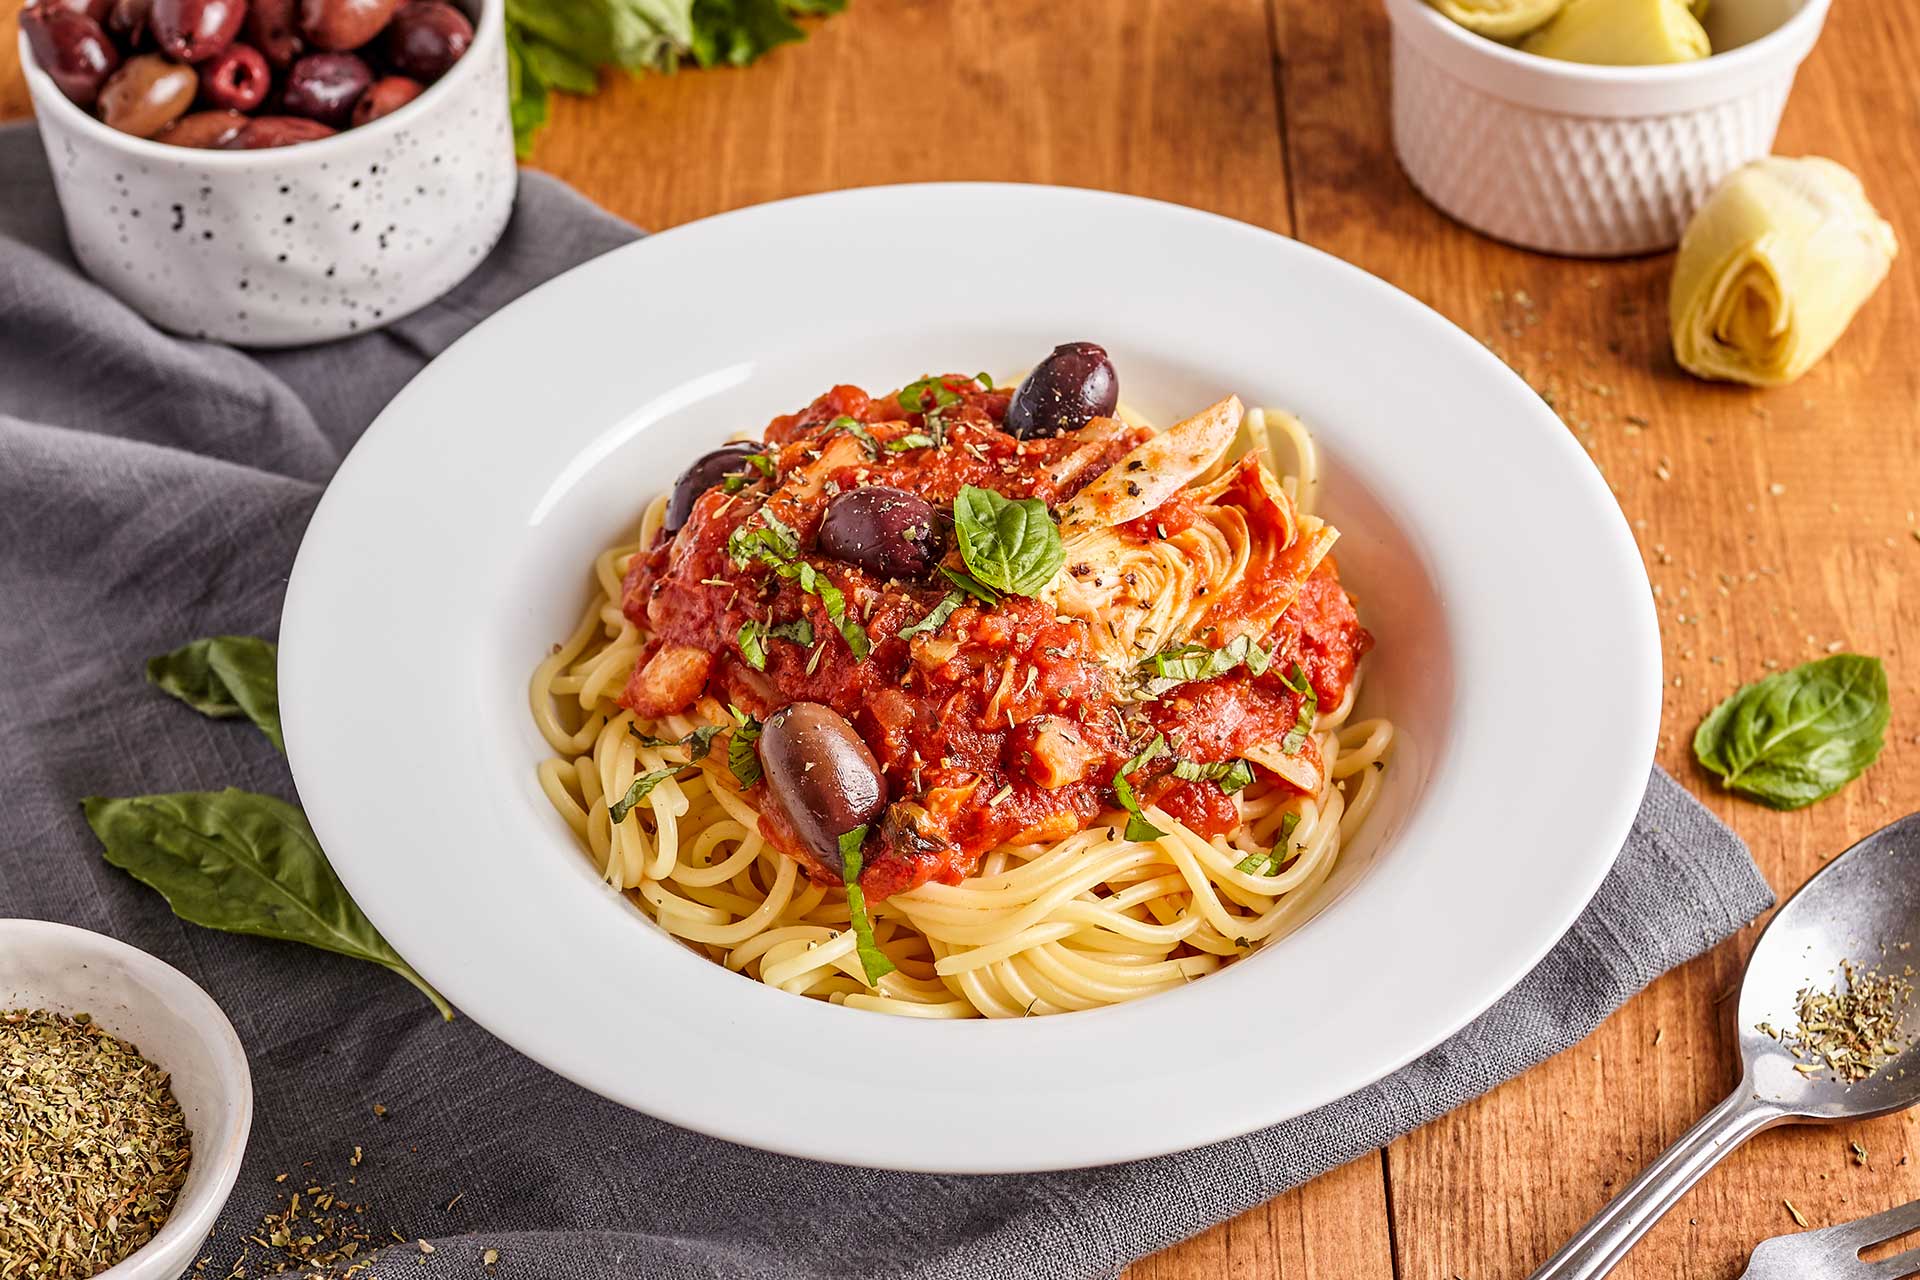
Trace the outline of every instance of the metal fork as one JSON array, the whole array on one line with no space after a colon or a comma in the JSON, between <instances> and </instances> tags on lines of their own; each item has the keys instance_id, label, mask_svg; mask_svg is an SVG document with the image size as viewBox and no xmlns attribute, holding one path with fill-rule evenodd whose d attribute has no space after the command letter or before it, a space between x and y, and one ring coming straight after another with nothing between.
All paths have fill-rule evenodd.
<instances>
[{"instance_id":1,"label":"metal fork","mask_svg":"<svg viewBox=\"0 0 1920 1280\"><path fill-rule=\"evenodd\" d=\"M1840 1225L1766 1239L1756 1247L1741 1280L1899 1280L1920 1273L1920 1246L1874 1262L1863 1261L1862 1251L1920 1228L1920 1200L1872 1216Z\"/></svg>"}]
</instances>

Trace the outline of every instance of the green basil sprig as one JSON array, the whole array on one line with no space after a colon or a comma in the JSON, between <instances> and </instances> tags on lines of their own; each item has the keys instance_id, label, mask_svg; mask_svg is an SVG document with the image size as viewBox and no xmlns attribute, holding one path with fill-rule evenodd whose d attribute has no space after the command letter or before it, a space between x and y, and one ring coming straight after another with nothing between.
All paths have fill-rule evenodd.
<instances>
[{"instance_id":1,"label":"green basil sprig","mask_svg":"<svg viewBox=\"0 0 1920 1280\"><path fill-rule=\"evenodd\" d=\"M224 718L246 715L284 755L277 694L277 646L253 636L222 636L200 639L148 661L145 674L152 684L209 717Z\"/></svg>"},{"instance_id":2,"label":"green basil sprig","mask_svg":"<svg viewBox=\"0 0 1920 1280\"><path fill-rule=\"evenodd\" d=\"M1059 529L1043 502L1037 498L1011 499L991 490L965 485L954 501L955 526L962 557L971 576L994 590L1026 596L1037 596L1064 566L1065 554Z\"/></svg>"},{"instance_id":3,"label":"green basil sprig","mask_svg":"<svg viewBox=\"0 0 1920 1280\"><path fill-rule=\"evenodd\" d=\"M863 892L858 880L863 864L861 848L869 828L864 824L840 836L839 844L852 927L856 936L856 948L868 987L876 987L880 977L895 970L896 966L880 949L875 939Z\"/></svg>"},{"instance_id":4,"label":"green basil sprig","mask_svg":"<svg viewBox=\"0 0 1920 1280\"><path fill-rule=\"evenodd\" d=\"M82 802L87 820L104 847L106 860L162 894L178 917L204 927L301 943L385 967L419 988L449 1021L454 1013L445 1000L394 951L354 903L328 863L302 811L271 796L230 789L219 792L183 793L116 798L90 797Z\"/></svg>"},{"instance_id":5,"label":"green basil sprig","mask_svg":"<svg viewBox=\"0 0 1920 1280\"><path fill-rule=\"evenodd\" d=\"M1778 809L1798 809L1831 795L1877 760L1891 714L1884 665L1875 657L1844 653L1806 663L1744 686L1714 709L1698 727L1693 744L1697 760L1729 789Z\"/></svg>"}]
</instances>

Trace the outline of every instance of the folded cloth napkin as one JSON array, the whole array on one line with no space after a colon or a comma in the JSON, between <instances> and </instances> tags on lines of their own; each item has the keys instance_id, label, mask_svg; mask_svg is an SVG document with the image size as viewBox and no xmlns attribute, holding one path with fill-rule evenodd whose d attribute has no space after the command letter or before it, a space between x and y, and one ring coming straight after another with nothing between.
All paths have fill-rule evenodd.
<instances>
[{"instance_id":1,"label":"folded cloth napkin","mask_svg":"<svg viewBox=\"0 0 1920 1280\"><path fill-rule=\"evenodd\" d=\"M144 659L204 634L276 634L284 583L304 526L331 471L386 400L434 355L492 310L562 269L631 240L638 234L551 180L528 173L504 242L471 279L442 301L377 333L317 349L257 354L158 332L80 273L67 250L40 146L30 126L0 130L0 300L0 882L0 913L54 919L114 935L169 961L202 983L230 1015L251 1057L258 1108L247 1162L197 1275L266 1274L281 1251L246 1242L294 1191L322 1185L367 1208L357 1218L390 1247L375 1274L484 1274L590 1280L618 1277L1097 1277L1387 1143L1580 1040L1654 976L1708 949L1768 906L1772 897L1739 841L1664 774L1655 773L1630 840L1590 908L1540 966L1478 1021L1404 1070L1333 1105L1266 1131L1175 1156L1073 1173L975 1178L893 1174L768 1155L680 1130L587 1093L520 1056L468 1019L443 1024L415 991L378 969L301 947L203 930L177 922L157 895L105 863L78 807L80 797L241 786L293 798L285 763L258 732L193 716L143 682Z\"/></svg>"}]
</instances>

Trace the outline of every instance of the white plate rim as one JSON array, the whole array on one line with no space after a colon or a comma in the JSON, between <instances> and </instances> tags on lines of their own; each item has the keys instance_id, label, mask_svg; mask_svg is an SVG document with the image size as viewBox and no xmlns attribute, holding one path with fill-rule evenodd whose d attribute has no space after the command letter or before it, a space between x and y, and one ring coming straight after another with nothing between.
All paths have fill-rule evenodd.
<instances>
[{"instance_id":1,"label":"white plate rim","mask_svg":"<svg viewBox=\"0 0 1920 1280\"><path fill-rule=\"evenodd\" d=\"M345 882L383 934L466 1012L522 1052L590 1089L685 1127L770 1151L844 1163L930 1172L1019 1172L1123 1162L1236 1137L1325 1105L1406 1065L1478 1016L1546 955L1597 891L1632 823L1651 765L1660 709L1660 648L1650 592L1631 532L1591 461L1537 396L1479 343L1415 299L1323 252L1231 219L1138 197L1060 187L962 183L849 189L741 209L657 234L561 274L474 328L398 395L346 459L315 511L290 579L282 626L280 676L288 755L311 821ZM1461 930L1457 946L1499 952L1446 991L1418 986L1450 968L1444 955L1408 974L1403 1024L1358 1045L1334 1067L1278 1063L1288 1078L1272 1090L1222 1091L1208 1074L1285 1052L1261 1027L1233 1026L1234 1050L1203 1070L1191 1061L1162 1070L1154 1059L1167 1038L1195 1034L1194 1011L1254 989L1240 965L1174 996L1069 1017L955 1027L826 1008L723 975L732 988L701 988L722 1007L688 1009L680 993L639 992L640 1011L687 1014L688 1045L643 1043L633 1024L555 1027L569 991L488 989L502 971L498 935L433 921L426 875L389 861L395 829L368 831L364 815L382 782L353 700L369 696L329 669L340 648L339 605L367 587L365 518L398 479L380 470L423 449L421 410L456 360L470 370L513 317L590 296L613 276L774 235L788 225L858 224L877 236L913 234L913 223L957 219L956 209L1005 217L1035 235L1062 217L1207 240L1347 290L1360 308L1394 316L1484 387L1487 419L1557 470L1541 480L1592 522L1581 563L1607 578L1590 586L1607 597L1613 646L1586 657L1598 664L1608 703L1595 711L1617 743L1591 762L1578 813L1558 812L1565 868L1509 937ZM843 1064L851 1044L870 1062L913 1063L938 1052L981 1068L1019 1052L1057 1069L1039 1081L994 1096L999 1118L992 1140L934 1105L963 1103L978 1090L913 1088L891 1079L862 1083L862 1100L921 1105L913 1124L859 1126L755 1093L787 1079L793 1057L827 1053ZM699 1077L707 1092L663 1087L622 1070L635 1053L663 1053ZM1109 1127L1086 1122L1123 1106L1148 1083L1183 1102L1164 1114ZM1139 1060L1103 1059L1115 1074L1060 1084L1060 1068L1095 1049L1133 1046ZM1304 952L1346 954L1323 915L1287 941ZM583 920L575 944L615 947L594 923ZM741 1053L744 1020L766 1054ZM1338 1007L1321 999L1315 1016L1339 1017ZM1445 945L1448 929L1439 924L1425 940ZM1540 813L1528 812L1529 830L1545 835ZM928 1032L960 1033L965 1042L928 1039ZM731 1052L701 1058L716 1043Z\"/></svg>"}]
</instances>

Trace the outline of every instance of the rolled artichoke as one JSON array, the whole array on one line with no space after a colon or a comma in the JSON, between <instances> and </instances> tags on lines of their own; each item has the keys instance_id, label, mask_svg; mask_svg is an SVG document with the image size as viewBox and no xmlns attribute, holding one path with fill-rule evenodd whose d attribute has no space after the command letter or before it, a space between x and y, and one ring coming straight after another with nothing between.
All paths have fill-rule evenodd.
<instances>
[{"instance_id":1,"label":"rolled artichoke","mask_svg":"<svg viewBox=\"0 0 1920 1280\"><path fill-rule=\"evenodd\" d=\"M1553 20L1526 38L1520 48L1536 55L1580 63L1625 66L1652 65L1690 61L1708 57L1712 50L1705 30L1684 0L1568 0Z\"/></svg>"},{"instance_id":2,"label":"rolled artichoke","mask_svg":"<svg viewBox=\"0 0 1920 1280\"><path fill-rule=\"evenodd\" d=\"M1823 357L1884 278L1899 248L1893 228L1874 211L1858 178L1841 165L1821 157L1766 157L1741 167L1723 181L1693 217L1681 242L1671 281L1669 314L1672 346L1679 365L1700 377L1772 387L1794 382Z\"/></svg>"},{"instance_id":3,"label":"rolled artichoke","mask_svg":"<svg viewBox=\"0 0 1920 1280\"><path fill-rule=\"evenodd\" d=\"M1560 10L1568 0L1427 0L1434 8L1458 24L1478 34L1500 40L1516 39L1542 26Z\"/></svg>"}]
</instances>

